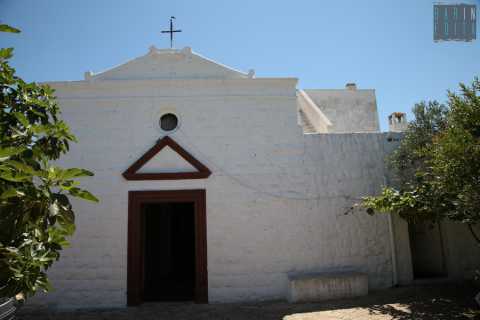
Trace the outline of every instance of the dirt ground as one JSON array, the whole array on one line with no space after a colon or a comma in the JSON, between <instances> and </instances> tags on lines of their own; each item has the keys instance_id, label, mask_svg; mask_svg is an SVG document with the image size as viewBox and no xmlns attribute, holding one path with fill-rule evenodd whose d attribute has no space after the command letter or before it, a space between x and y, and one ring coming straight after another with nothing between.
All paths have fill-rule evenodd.
<instances>
[{"instance_id":1,"label":"dirt ground","mask_svg":"<svg viewBox=\"0 0 480 320\"><path fill-rule=\"evenodd\" d=\"M126 320L137 319L141 320L166 319L224 319L235 320L239 319L264 320L276 319L293 320L391 320L404 320L409 319L428 320L480 319L479 311L474 300L474 296L478 290L469 285L437 284L438 285L404 287L375 292L365 297L316 303L292 304L282 301L254 303L197 305L192 303L147 303L140 306L120 309L98 310L55 311L25 306L18 315L18 319L25 320L36 319L61 320Z\"/></svg>"}]
</instances>

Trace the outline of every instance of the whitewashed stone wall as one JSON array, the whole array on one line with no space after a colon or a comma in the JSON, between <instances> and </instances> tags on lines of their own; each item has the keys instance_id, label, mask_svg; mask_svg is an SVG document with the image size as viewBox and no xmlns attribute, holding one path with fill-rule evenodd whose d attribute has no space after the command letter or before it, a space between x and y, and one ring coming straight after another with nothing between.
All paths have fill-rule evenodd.
<instances>
[{"instance_id":1,"label":"whitewashed stone wall","mask_svg":"<svg viewBox=\"0 0 480 320\"><path fill-rule=\"evenodd\" d=\"M296 79L233 79L196 82L192 80L110 81L54 83L65 118L80 141L63 160L63 165L90 168L96 173L94 178L85 180L84 185L101 199L100 204L75 201L77 231L72 240L72 247L64 251L61 259L51 270L50 275L56 291L32 300L60 307L124 306L126 301L127 236L128 190L162 190L204 188L207 192L207 227L209 298L210 302L282 299L287 295L287 274L348 269L368 272L371 289L392 286L392 263L387 216L343 215L347 208L360 196L377 192L384 181L384 155L385 135L376 133L303 135L296 118ZM181 126L171 137L212 170L212 175L204 180L150 181L126 181L120 174L162 136L158 124L159 116L165 111L174 111L180 118Z\"/></svg>"},{"instance_id":2,"label":"whitewashed stone wall","mask_svg":"<svg viewBox=\"0 0 480 320\"><path fill-rule=\"evenodd\" d=\"M375 90L371 89L356 89L356 86L350 89L306 89L304 90L330 121L333 125L328 128L328 132L337 133L360 132L379 132L380 130L376 101Z\"/></svg>"},{"instance_id":3,"label":"whitewashed stone wall","mask_svg":"<svg viewBox=\"0 0 480 320\"><path fill-rule=\"evenodd\" d=\"M480 245L473 240L473 237L466 225L449 221L441 223L441 230L444 243L444 248L446 267L449 277L458 280L471 280L478 277L478 272L480 269ZM478 225L474 230L477 235L480 233L480 228Z\"/></svg>"}]
</instances>

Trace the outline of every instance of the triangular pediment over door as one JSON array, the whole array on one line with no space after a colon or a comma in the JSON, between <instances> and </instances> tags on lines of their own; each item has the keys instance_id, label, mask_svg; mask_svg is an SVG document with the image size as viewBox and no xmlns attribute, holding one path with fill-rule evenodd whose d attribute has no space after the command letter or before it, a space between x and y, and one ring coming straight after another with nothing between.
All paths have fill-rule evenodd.
<instances>
[{"instance_id":1,"label":"triangular pediment over door","mask_svg":"<svg viewBox=\"0 0 480 320\"><path fill-rule=\"evenodd\" d=\"M168 136L161 139L151 148L129 167L123 174L124 178L128 180L166 180L189 179L200 179L209 177L211 172L208 168Z\"/></svg>"}]
</instances>

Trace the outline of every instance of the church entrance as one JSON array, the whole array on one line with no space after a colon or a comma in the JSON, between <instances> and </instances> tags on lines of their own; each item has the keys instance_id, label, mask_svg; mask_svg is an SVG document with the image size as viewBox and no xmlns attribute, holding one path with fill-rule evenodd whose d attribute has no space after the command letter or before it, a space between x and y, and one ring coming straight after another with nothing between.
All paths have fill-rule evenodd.
<instances>
[{"instance_id":1,"label":"church entrance","mask_svg":"<svg viewBox=\"0 0 480 320\"><path fill-rule=\"evenodd\" d=\"M194 301L198 303L204 303L208 302L207 285L205 190L180 190L178 191L129 191L128 261L127 300L128 305L137 305L144 301Z\"/></svg>"},{"instance_id":2,"label":"church entrance","mask_svg":"<svg viewBox=\"0 0 480 320\"><path fill-rule=\"evenodd\" d=\"M144 262L143 301L166 301L193 300L194 296L195 276L195 249L194 210L194 202L171 203L149 203L142 205L142 216L144 232L143 237Z\"/></svg>"}]
</instances>

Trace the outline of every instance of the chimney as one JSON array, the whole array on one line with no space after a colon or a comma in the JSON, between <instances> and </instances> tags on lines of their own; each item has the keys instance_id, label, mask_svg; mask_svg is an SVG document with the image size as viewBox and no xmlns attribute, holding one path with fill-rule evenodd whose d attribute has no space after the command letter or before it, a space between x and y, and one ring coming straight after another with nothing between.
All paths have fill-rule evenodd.
<instances>
[{"instance_id":1,"label":"chimney","mask_svg":"<svg viewBox=\"0 0 480 320\"><path fill-rule=\"evenodd\" d=\"M389 127L389 131L392 132L401 132L406 131L408 127L408 123L406 118L406 114L402 112L394 112L388 116Z\"/></svg>"},{"instance_id":2,"label":"chimney","mask_svg":"<svg viewBox=\"0 0 480 320\"><path fill-rule=\"evenodd\" d=\"M357 87L355 83L347 83L345 86L346 89L349 90L357 90Z\"/></svg>"}]
</instances>

